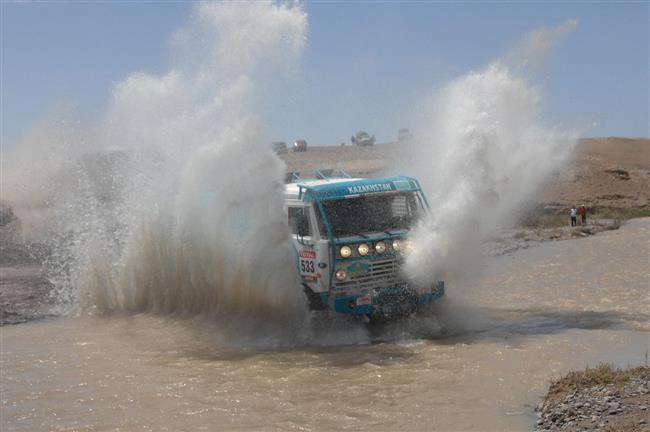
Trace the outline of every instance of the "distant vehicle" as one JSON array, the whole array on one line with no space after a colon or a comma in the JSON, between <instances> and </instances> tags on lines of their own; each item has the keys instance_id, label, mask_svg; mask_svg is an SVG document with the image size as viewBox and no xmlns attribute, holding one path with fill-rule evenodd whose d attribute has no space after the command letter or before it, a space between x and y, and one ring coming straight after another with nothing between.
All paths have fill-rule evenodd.
<instances>
[{"instance_id":1,"label":"distant vehicle","mask_svg":"<svg viewBox=\"0 0 650 432\"><path fill-rule=\"evenodd\" d=\"M370 135L366 132L364 131L360 131L350 138L352 143L357 145L358 146L370 146L374 145L375 141L375 139L374 135Z\"/></svg>"},{"instance_id":2,"label":"distant vehicle","mask_svg":"<svg viewBox=\"0 0 650 432\"><path fill-rule=\"evenodd\" d=\"M277 154L284 154L288 151L286 142L280 141L276 141L278 142L273 142L271 146L272 150L273 151Z\"/></svg>"},{"instance_id":3,"label":"distant vehicle","mask_svg":"<svg viewBox=\"0 0 650 432\"><path fill-rule=\"evenodd\" d=\"M302 139L299 139L294 142L293 147L293 151L296 152L303 152L307 151L307 144L306 140Z\"/></svg>"},{"instance_id":4,"label":"distant vehicle","mask_svg":"<svg viewBox=\"0 0 650 432\"><path fill-rule=\"evenodd\" d=\"M398 143L407 143L413 140L413 136L409 129L407 128L402 128L398 130Z\"/></svg>"}]
</instances>

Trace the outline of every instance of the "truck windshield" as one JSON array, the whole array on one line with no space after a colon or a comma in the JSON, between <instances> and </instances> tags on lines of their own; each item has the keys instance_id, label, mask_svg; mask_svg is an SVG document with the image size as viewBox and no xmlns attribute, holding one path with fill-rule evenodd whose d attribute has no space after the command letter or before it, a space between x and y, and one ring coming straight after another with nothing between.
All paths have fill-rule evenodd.
<instances>
[{"instance_id":1,"label":"truck windshield","mask_svg":"<svg viewBox=\"0 0 650 432\"><path fill-rule=\"evenodd\" d=\"M329 201L323 201L323 207L332 230L332 234L337 237L373 232L380 232L393 230L408 229L412 226L419 214L418 203L414 192L397 194L363 196L358 198Z\"/></svg>"}]
</instances>

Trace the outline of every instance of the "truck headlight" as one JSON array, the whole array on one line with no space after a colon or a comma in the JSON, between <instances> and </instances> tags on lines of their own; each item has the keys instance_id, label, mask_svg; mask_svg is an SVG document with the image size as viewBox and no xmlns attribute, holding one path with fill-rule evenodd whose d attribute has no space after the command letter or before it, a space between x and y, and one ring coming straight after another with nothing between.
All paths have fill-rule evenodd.
<instances>
[{"instance_id":1,"label":"truck headlight","mask_svg":"<svg viewBox=\"0 0 650 432\"><path fill-rule=\"evenodd\" d=\"M415 246L415 242L411 239L397 239L393 241L392 246L395 251L404 253L409 254L414 252Z\"/></svg>"},{"instance_id":2,"label":"truck headlight","mask_svg":"<svg viewBox=\"0 0 650 432\"><path fill-rule=\"evenodd\" d=\"M368 255L370 249L368 245L369 244L363 243L359 245L357 250L358 250L359 255L364 256Z\"/></svg>"},{"instance_id":3,"label":"truck headlight","mask_svg":"<svg viewBox=\"0 0 650 432\"><path fill-rule=\"evenodd\" d=\"M382 241L380 241L375 244L375 251L379 254L383 254L386 250L386 244Z\"/></svg>"},{"instance_id":4,"label":"truck headlight","mask_svg":"<svg viewBox=\"0 0 650 432\"><path fill-rule=\"evenodd\" d=\"M347 277L347 273L345 270L341 269L340 269L336 271L335 275L337 280L342 281L346 279Z\"/></svg>"},{"instance_id":5,"label":"truck headlight","mask_svg":"<svg viewBox=\"0 0 650 432\"><path fill-rule=\"evenodd\" d=\"M348 246L342 246L339 251L341 257L346 258L350 257L352 255L352 251L350 247Z\"/></svg>"}]
</instances>

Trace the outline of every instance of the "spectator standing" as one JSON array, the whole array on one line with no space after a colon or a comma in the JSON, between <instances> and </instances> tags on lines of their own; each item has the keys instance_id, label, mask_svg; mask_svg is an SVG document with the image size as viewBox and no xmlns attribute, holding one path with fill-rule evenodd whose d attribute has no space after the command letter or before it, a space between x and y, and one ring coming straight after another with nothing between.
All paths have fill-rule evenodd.
<instances>
[{"instance_id":1,"label":"spectator standing","mask_svg":"<svg viewBox=\"0 0 650 432\"><path fill-rule=\"evenodd\" d=\"M586 208L584 204L582 204L579 210L579 213L581 217L581 225L586 225Z\"/></svg>"},{"instance_id":2,"label":"spectator standing","mask_svg":"<svg viewBox=\"0 0 650 432\"><path fill-rule=\"evenodd\" d=\"M574 207L576 206L572 206L570 210L571 225L572 227L576 226L577 220L577 209Z\"/></svg>"}]
</instances>

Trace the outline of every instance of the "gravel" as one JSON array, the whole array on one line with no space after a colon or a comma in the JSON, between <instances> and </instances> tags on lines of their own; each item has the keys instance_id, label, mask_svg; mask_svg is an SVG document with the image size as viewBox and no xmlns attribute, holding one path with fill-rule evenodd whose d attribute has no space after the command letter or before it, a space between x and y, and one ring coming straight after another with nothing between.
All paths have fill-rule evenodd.
<instances>
[{"instance_id":1,"label":"gravel","mask_svg":"<svg viewBox=\"0 0 650 432\"><path fill-rule=\"evenodd\" d=\"M554 394L550 392L543 401L536 408L538 419L534 428L535 432L548 431L600 431L604 432L625 431L637 432L644 431L650 431L650 412L647 408L650 404L650 389L648 368L637 368L642 372L636 373L627 382L621 383L589 386L560 392Z\"/></svg>"}]
</instances>

